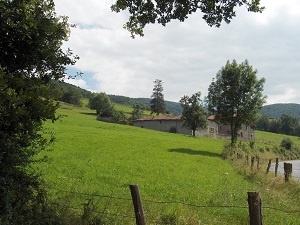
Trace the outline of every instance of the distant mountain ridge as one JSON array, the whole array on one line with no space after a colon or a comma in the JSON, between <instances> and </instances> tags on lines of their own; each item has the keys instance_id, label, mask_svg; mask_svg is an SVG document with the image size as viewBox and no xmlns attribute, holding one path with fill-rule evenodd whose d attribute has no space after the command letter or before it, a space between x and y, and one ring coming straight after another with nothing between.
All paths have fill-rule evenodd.
<instances>
[{"instance_id":1,"label":"distant mountain ridge","mask_svg":"<svg viewBox=\"0 0 300 225\"><path fill-rule=\"evenodd\" d=\"M297 118L300 119L300 104L292 103L278 103L276 104L266 105L260 110L260 114L266 114L271 118L278 119L284 114L286 114Z\"/></svg>"}]
</instances>

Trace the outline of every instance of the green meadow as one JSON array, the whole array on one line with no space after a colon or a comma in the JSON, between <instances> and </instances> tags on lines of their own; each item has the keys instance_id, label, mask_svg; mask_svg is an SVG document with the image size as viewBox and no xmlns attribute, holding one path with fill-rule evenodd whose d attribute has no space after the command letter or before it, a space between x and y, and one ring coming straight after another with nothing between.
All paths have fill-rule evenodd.
<instances>
[{"instance_id":1,"label":"green meadow","mask_svg":"<svg viewBox=\"0 0 300 225\"><path fill-rule=\"evenodd\" d=\"M51 199L57 206L61 213L72 213L95 222L94 224L135 224L134 212L129 188L129 184L138 184L143 202L147 224L249 224L247 196L247 191L259 191L263 202L263 219L265 224L299 224L300 219L299 204L300 190L298 184L292 182L294 189L278 194L277 189L287 189L282 178L275 178L270 174L268 178L269 182L267 185L261 183L258 178L251 179L237 171L230 161L223 160L221 156L223 147L226 141L207 138L194 138L190 136L154 131L131 126L108 123L97 121L95 112L84 107L80 108L62 104L57 113L63 115L60 121L53 123L49 121L45 122L45 127L56 135L56 142L51 146L53 150L42 153L49 158L47 162L38 165L43 177ZM260 133L262 139L268 134Z\"/></svg>"}]
</instances>

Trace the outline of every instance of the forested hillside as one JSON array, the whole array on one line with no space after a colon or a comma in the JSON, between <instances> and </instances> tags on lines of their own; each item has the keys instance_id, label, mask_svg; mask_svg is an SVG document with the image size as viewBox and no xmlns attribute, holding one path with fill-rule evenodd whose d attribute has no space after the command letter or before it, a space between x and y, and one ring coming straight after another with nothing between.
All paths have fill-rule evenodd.
<instances>
[{"instance_id":1,"label":"forested hillside","mask_svg":"<svg viewBox=\"0 0 300 225\"><path fill-rule=\"evenodd\" d=\"M109 95L110 100L115 103L127 105L131 106L135 104L139 104L143 105L146 109L150 108L150 98L131 98L123 96L115 95ZM171 113L171 114L178 115L182 113L182 108L179 102L178 103L169 101L165 101L167 111Z\"/></svg>"},{"instance_id":2,"label":"forested hillside","mask_svg":"<svg viewBox=\"0 0 300 225\"><path fill-rule=\"evenodd\" d=\"M270 118L274 118L276 119L280 118L283 114L286 114L297 118L300 119L300 104L290 103L286 104L277 104L267 105L262 108L260 112L260 114L267 114Z\"/></svg>"}]
</instances>

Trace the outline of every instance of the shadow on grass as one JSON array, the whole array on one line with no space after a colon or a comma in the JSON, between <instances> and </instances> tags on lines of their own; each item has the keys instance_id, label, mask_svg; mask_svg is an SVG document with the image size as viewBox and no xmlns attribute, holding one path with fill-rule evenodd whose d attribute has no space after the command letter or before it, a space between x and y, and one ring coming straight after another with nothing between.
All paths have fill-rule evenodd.
<instances>
[{"instance_id":1,"label":"shadow on grass","mask_svg":"<svg viewBox=\"0 0 300 225\"><path fill-rule=\"evenodd\" d=\"M93 116L97 116L97 115L96 111L95 113L90 112L92 113L81 112L81 114Z\"/></svg>"},{"instance_id":2,"label":"shadow on grass","mask_svg":"<svg viewBox=\"0 0 300 225\"><path fill-rule=\"evenodd\" d=\"M177 148L179 149L169 149L169 152L174 152L186 154L193 155L197 155L213 157L221 157L221 154L207 151L200 150L196 150L181 148Z\"/></svg>"}]
</instances>

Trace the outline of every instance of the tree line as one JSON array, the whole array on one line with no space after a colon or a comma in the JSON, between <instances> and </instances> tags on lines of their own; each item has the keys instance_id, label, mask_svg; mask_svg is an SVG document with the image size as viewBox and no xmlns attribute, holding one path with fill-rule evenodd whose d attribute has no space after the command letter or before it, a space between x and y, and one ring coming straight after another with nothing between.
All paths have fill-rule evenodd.
<instances>
[{"instance_id":1,"label":"tree line","mask_svg":"<svg viewBox=\"0 0 300 225\"><path fill-rule=\"evenodd\" d=\"M290 115L284 114L278 119L274 119L270 118L268 114L262 114L258 120L256 124L256 129L263 131L275 133L284 134L289 135L300 136L300 123L298 118Z\"/></svg>"}]
</instances>

